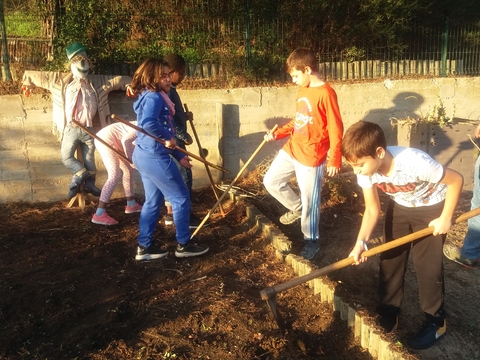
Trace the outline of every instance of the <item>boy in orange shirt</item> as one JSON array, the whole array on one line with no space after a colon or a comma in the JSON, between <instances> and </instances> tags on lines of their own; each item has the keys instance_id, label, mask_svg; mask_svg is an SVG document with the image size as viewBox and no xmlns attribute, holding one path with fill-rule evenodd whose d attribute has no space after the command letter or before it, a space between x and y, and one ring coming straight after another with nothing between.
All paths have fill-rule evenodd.
<instances>
[{"instance_id":1,"label":"boy in orange shirt","mask_svg":"<svg viewBox=\"0 0 480 360\"><path fill-rule=\"evenodd\" d=\"M335 176L341 167L341 154L340 149L343 131L343 125L335 91L321 79L318 68L318 62L313 51L303 48L298 48L290 54L286 62L287 71L291 76L294 83L300 87L296 103L296 115L290 122L274 131L265 134L265 141L272 141L291 136L273 161L264 178L264 184L268 192L290 211L280 217L280 223L285 224L292 224L300 220L305 243L300 255L307 259L312 259L319 250L318 242L319 236L321 189L325 167L328 176ZM300 195L296 194L287 182L295 175L300 191Z\"/></svg>"}]
</instances>

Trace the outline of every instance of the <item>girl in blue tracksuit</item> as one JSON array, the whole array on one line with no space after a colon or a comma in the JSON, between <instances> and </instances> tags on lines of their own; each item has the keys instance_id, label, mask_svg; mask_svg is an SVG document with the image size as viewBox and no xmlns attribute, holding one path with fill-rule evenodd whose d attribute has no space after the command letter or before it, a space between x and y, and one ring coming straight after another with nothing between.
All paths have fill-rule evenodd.
<instances>
[{"instance_id":1,"label":"girl in blue tracksuit","mask_svg":"<svg viewBox=\"0 0 480 360\"><path fill-rule=\"evenodd\" d=\"M133 155L133 163L140 174L144 185L146 199L140 215L138 245L136 260L148 260L162 258L169 253L153 245L153 233L156 227L165 195L172 204L174 223L176 227L176 237L178 244L175 253L176 257L186 257L197 256L205 253L210 249L206 246L194 244L190 239L189 223L190 217L190 199L189 192L184 183L179 170L170 156L170 153L184 167L191 168L190 159L176 148L176 143L171 119L175 111L174 106L167 94L171 86L171 73L167 63L160 59L152 58L147 60L136 70L129 90L139 97L133 105L137 117L138 125L147 133L163 141L164 145L142 132L137 132L136 146Z\"/></svg>"}]
</instances>

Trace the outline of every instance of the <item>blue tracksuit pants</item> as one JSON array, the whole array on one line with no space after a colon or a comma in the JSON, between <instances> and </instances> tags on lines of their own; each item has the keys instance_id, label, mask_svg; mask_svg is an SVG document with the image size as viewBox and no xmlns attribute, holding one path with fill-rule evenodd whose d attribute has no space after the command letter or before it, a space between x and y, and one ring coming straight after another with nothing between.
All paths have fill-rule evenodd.
<instances>
[{"instance_id":1,"label":"blue tracksuit pants","mask_svg":"<svg viewBox=\"0 0 480 360\"><path fill-rule=\"evenodd\" d=\"M154 231L158 222L159 215L164 202L164 198L168 197L172 205L173 217L176 229L176 239L182 246L188 243L191 235L189 230L190 212L190 198L188 189L185 185L179 170L173 159L167 154L159 154L147 152L136 146L133 155L133 163L140 174L143 182L145 193L145 201L140 214L138 244L143 247L148 247L152 244Z\"/></svg>"}]
</instances>

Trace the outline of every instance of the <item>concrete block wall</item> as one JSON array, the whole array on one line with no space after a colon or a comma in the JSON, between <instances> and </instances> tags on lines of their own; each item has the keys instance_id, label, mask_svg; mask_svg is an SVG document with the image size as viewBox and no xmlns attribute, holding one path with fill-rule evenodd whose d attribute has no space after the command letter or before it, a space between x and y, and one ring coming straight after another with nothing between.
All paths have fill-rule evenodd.
<instances>
[{"instance_id":1,"label":"concrete block wall","mask_svg":"<svg viewBox=\"0 0 480 360\"><path fill-rule=\"evenodd\" d=\"M263 135L276 124L283 125L295 114L296 86L280 87L245 88L218 90L179 90L182 100L194 114L194 123L202 145L209 153L207 160L222 166L232 172L228 174L212 169L212 174L216 182L235 177L263 140ZM60 145L55 136L51 134L52 114L52 105L50 96L33 95L28 98L18 95L0 96L0 202L61 200L65 198L71 176L59 158ZM397 144L397 128L391 126L390 118L418 117L431 111L440 98L447 111L447 115L453 114L458 118L476 121L480 119L480 78L434 78L419 80L386 80L382 82L349 84L339 83L332 84L337 93L345 128L360 119L379 123L387 134L389 144ZM121 92L114 92L109 96L111 112L130 120L136 118L132 108L133 100L129 99ZM284 142L267 143L249 165L248 172L265 159L274 156ZM194 188L209 186L209 182L204 165L194 160L193 164ZM97 156L98 176L97 185L101 186L107 177L100 156ZM137 194L143 194L143 187L138 175L135 180ZM123 190L119 183L113 197L123 197ZM197 144L192 144L187 150L198 154Z\"/></svg>"}]
</instances>

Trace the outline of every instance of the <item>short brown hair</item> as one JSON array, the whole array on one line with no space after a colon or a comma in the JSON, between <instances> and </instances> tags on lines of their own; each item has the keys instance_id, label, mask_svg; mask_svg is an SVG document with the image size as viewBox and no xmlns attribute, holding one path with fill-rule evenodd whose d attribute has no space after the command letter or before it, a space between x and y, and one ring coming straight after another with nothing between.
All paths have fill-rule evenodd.
<instances>
[{"instance_id":1,"label":"short brown hair","mask_svg":"<svg viewBox=\"0 0 480 360\"><path fill-rule=\"evenodd\" d=\"M179 72L184 68L186 67L186 63L183 57L177 54L170 53L165 56L164 55L164 59L168 64L171 70L175 72Z\"/></svg>"},{"instance_id":2,"label":"short brown hair","mask_svg":"<svg viewBox=\"0 0 480 360\"><path fill-rule=\"evenodd\" d=\"M168 63L162 59L158 58L149 58L142 63L137 69L134 74L130 86L132 90L137 95L146 89L159 92L161 89L159 85L163 75L164 66L168 66Z\"/></svg>"},{"instance_id":3,"label":"short brown hair","mask_svg":"<svg viewBox=\"0 0 480 360\"><path fill-rule=\"evenodd\" d=\"M312 50L305 48L298 48L292 52L289 56L286 61L286 72L289 73L293 70L299 70L305 73L305 69L308 65L313 71L318 72L318 63L317 58L315 54Z\"/></svg>"},{"instance_id":4,"label":"short brown hair","mask_svg":"<svg viewBox=\"0 0 480 360\"><path fill-rule=\"evenodd\" d=\"M341 153L347 161L354 161L363 157L369 156L374 158L378 147L387 148L385 135L381 127L377 124L364 121L359 121L348 128L343 137L341 148Z\"/></svg>"}]
</instances>

